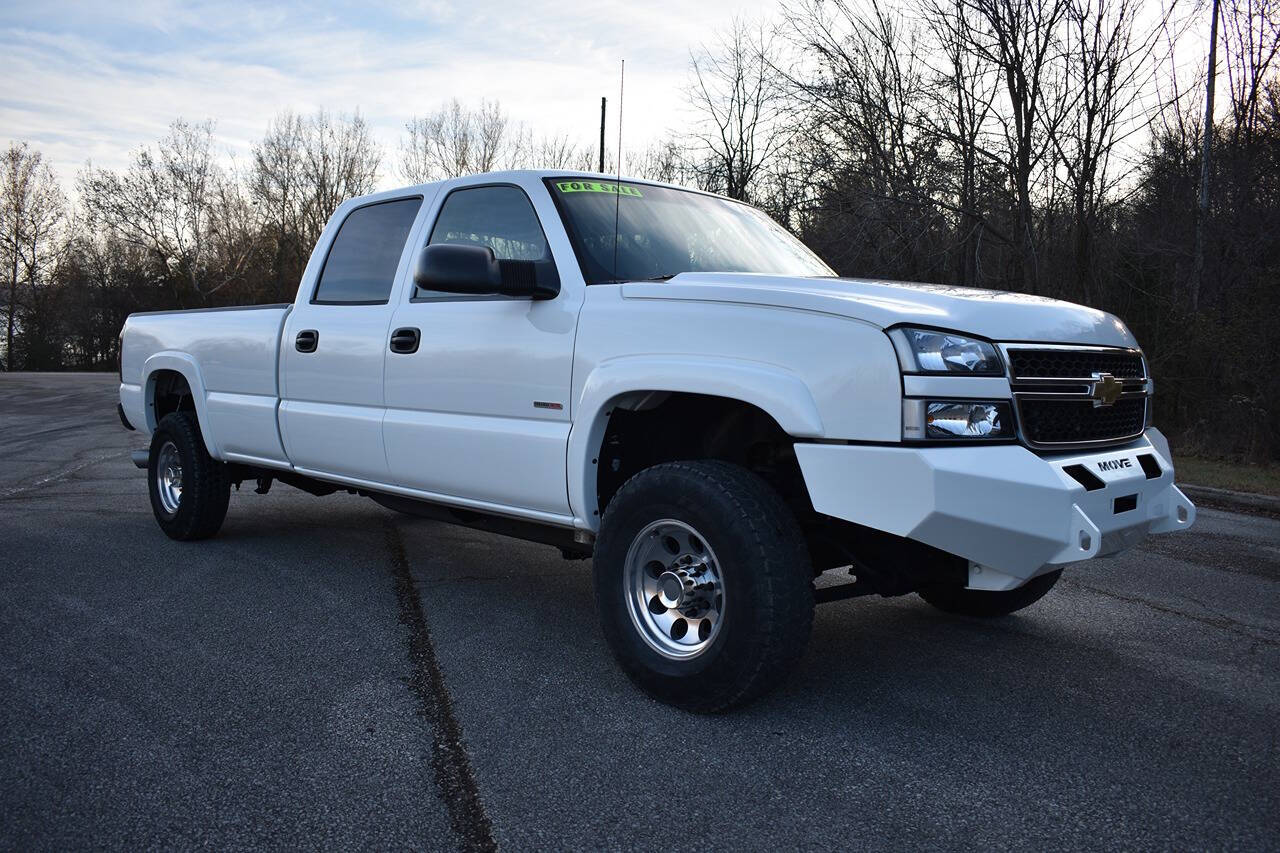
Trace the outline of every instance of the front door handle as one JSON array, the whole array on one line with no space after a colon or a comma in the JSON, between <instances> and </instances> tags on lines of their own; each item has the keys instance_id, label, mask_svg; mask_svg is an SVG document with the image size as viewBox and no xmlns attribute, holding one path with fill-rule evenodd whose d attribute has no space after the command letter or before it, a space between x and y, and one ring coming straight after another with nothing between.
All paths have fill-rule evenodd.
<instances>
[{"instance_id":1,"label":"front door handle","mask_svg":"<svg viewBox=\"0 0 1280 853\"><path fill-rule=\"evenodd\" d=\"M390 339L390 348L392 352L400 354L413 354L418 350L420 339L420 329L412 327L405 327L394 330Z\"/></svg>"},{"instance_id":2,"label":"front door handle","mask_svg":"<svg viewBox=\"0 0 1280 853\"><path fill-rule=\"evenodd\" d=\"M295 340L295 347L298 352L303 353L311 353L316 351L318 344L318 331L314 330L303 330L298 333Z\"/></svg>"}]
</instances>

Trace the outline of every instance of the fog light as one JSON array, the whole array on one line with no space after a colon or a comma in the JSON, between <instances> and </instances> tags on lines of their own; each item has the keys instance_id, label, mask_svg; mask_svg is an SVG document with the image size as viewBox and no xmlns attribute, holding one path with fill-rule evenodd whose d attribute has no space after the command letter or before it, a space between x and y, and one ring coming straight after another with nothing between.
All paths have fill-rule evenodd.
<instances>
[{"instance_id":1,"label":"fog light","mask_svg":"<svg viewBox=\"0 0 1280 853\"><path fill-rule=\"evenodd\" d=\"M1012 426L1007 404L995 402L931 401L926 404L925 413L926 437L931 438L968 438L985 439L1006 438L1012 436Z\"/></svg>"}]
</instances>

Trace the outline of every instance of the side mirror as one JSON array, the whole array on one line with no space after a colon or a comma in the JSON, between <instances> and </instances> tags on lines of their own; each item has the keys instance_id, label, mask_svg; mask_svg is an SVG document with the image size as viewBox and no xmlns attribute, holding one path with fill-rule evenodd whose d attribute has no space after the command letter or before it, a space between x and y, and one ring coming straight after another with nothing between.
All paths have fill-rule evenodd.
<instances>
[{"instance_id":1,"label":"side mirror","mask_svg":"<svg viewBox=\"0 0 1280 853\"><path fill-rule=\"evenodd\" d=\"M553 262L547 261L498 260L489 246L439 243L426 246L420 253L414 275L414 283L423 290L474 295L499 295L537 299L554 298L559 292L559 280Z\"/></svg>"},{"instance_id":2,"label":"side mirror","mask_svg":"<svg viewBox=\"0 0 1280 853\"><path fill-rule=\"evenodd\" d=\"M421 289L454 293L483 295L501 293L501 274L499 265L491 248L483 246L446 244L427 245L420 253L414 275L414 283Z\"/></svg>"}]
</instances>

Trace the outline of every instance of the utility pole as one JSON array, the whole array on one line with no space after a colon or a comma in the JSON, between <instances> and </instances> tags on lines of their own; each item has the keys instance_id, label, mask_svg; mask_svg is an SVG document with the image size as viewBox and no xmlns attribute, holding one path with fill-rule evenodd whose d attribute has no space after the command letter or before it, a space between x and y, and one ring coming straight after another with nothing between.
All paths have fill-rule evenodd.
<instances>
[{"instance_id":1,"label":"utility pole","mask_svg":"<svg viewBox=\"0 0 1280 853\"><path fill-rule=\"evenodd\" d=\"M605 169L605 137L606 115L606 108L607 98L601 97L601 105L599 161L599 167L598 171L603 174Z\"/></svg>"},{"instance_id":2,"label":"utility pole","mask_svg":"<svg viewBox=\"0 0 1280 853\"><path fill-rule=\"evenodd\" d=\"M1202 167L1198 201L1191 292L1191 308L1197 312L1204 266L1205 230L1209 207L1209 190L1211 147L1213 132L1214 97L1216 73L1216 59L1219 0L1213 0L1205 113L1202 147Z\"/></svg>"}]
</instances>

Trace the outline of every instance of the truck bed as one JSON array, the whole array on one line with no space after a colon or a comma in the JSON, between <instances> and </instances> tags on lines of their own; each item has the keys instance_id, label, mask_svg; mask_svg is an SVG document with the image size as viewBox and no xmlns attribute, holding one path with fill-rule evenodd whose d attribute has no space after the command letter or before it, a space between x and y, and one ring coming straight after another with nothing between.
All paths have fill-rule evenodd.
<instances>
[{"instance_id":1,"label":"truck bed","mask_svg":"<svg viewBox=\"0 0 1280 853\"><path fill-rule=\"evenodd\" d=\"M129 316L122 331L121 350L122 401L131 423L148 431L154 428L154 414L146 411L144 389L146 376L159 369L175 370L187 377L203 421L211 425L205 438L213 455L219 459L283 463L287 461L280 440L276 414L280 391L278 373L280 334L291 305L254 306L139 313Z\"/></svg>"}]
</instances>

